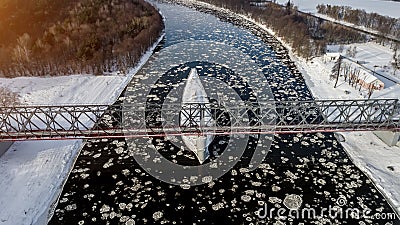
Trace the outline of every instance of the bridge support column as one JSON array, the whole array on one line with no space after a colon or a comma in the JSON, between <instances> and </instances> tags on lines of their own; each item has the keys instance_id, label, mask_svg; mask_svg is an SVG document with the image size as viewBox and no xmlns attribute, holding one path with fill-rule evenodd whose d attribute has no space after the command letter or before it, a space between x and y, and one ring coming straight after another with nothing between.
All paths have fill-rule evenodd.
<instances>
[{"instance_id":1,"label":"bridge support column","mask_svg":"<svg viewBox=\"0 0 400 225\"><path fill-rule=\"evenodd\" d=\"M5 153L14 142L0 142L0 157Z\"/></svg>"},{"instance_id":2,"label":"bridge support column","mask_svg":"<svg viewBox=\"0 0 400 225\"><path fill-rule=\"evenodd\" d=\"M397 145L400 146L400 132L384 131L374 131L374 134L378 137L389 146L393 146Z\"/></svg>"}]
</instances>

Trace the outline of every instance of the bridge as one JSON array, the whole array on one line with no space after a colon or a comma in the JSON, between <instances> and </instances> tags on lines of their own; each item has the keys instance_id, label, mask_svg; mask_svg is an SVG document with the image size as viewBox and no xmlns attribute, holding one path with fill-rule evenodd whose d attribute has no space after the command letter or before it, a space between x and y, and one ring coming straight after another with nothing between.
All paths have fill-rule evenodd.
<instances>
[{"instance_id":1,"label":"bridge","mask_svg":"<svg viewBox=\"0 0 400 225\"><path fill-rule=\"evenodd\" d=\"M84 105L20 106L0 107L0 141L34 140L90 138L147 137L154 137L188 135L201 135L212 134L217 135L240 134L308 133L319 132L388 130L389 131L400 132L400 104L398 99L372 99L368 100L330 100L262 102L222 103L211 102L207 103L164 104L146 103L139 104L127 103L118 103L111 105Z\"/></svg>"}]
</instances>

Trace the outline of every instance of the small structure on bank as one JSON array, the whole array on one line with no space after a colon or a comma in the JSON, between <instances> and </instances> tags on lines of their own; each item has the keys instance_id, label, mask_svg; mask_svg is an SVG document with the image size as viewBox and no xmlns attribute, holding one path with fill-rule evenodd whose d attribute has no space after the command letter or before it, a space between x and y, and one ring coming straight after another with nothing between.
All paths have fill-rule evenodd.
<instances>
[{"instance_id":1,"label":"small structure on bank","mask_svg":"<svg viewBox=\"0 0 400 225\"><path fill-rule=\"evenodd\" d=\"M360 72L358 73L350 73L349 75L350 79L355 80L357 84L366 89L380 90L384 89L384 83L371 73L368 71L364 70L360 70Z\"/></svg>"},{"instance_id":2,"label":"small structure on bank","mask_svg":"<svg viewBox=\"0 0 400 225\"><path fill-rule=\"evenodd\" d=\"M334 62L335 64L333 74L337 74L337 70L339 70L340 77L343 77L345 81L349 83L349 85L366 89L371 92L375 90L380 90L384 89L385 85L383 81L376 76L375 72L361 65L361 62L356 62L350 59L343 56L339 53L335 52L329 52L324 55L324 62Z\"/></svg>"}]
</instances>

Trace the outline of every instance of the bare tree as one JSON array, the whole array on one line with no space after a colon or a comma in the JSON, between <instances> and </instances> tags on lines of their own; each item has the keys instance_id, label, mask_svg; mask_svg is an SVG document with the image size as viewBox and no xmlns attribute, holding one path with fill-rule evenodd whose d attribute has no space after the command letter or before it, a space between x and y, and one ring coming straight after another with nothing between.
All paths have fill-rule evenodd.
<instances>
[{"instance_id":1,"label":"bare tree","mask_svg":"<svg viewBox=\"0 0 400 225\"><path fill-rule=\"evenodd\" d=\"M342 58L340 55L339 58L335 64L332 69L332 73L331 77L336 77L336 82L335 80L334 88L338 87L337 86L340 74L341 66Z\"/></svg>"},{"instance_id":2,"label":"bare tree","mask_svg":"<svg viewBox=\"0 0 400 225\"><path fill-rule=\"evenodd\" d=\"M372 95L375 89L375 83L373 83L378 80L376 80L372 82L371 82L368 87L368 98L369 100Z\"/></svg>"},{"instance_id":3,"label":"bare tree","mask_svg":"<svg viewBox=\"0 0 400 225\"><path fill-rule=\"evenodd\" d=\"M349 76L349 72L351 67L350 65L346 63L347 64L345 64L342 66L343 70L344 81L346 82L348 80L346 79L351 79L347 77Z\"/></svg>"},{"instance_id":4,"label":"bare tree","mask_svg":"<svg viewBox=\"0 0 400 225\"><path fill-rule=\"evenodd\" d=\"M30 38L29 34L25 33L22 36L18 37L16 46L13 50L13 54L12 56L13 60L19 63L29 62L30 60L30 56L31 52L29 46L31 38Z\"/></svg>"},{"instance_id":5,"label":"bare tree","mask_svg":"<svg viewBox=\"0 0 400 225\"><path fill-rule=\"evenodd\" d=\"M356 71L355 81L354 79L354 86L356 90L357 86L357 83L360 83L361 86L361 82L359 82L360 80L360 72L361 72L358 68Z\"/></svg>"},{"instance_id":6,"label":"bare tree","mask_svg":"<svg viewBox=\"0 0 400 225\"><path fill-rule=\"evenodd\" d=\"M394 76L396 72L399 68L400 70L400 53L397 52L397 46L394 50L393 58L392 62L393 70L393 74Z\"/></svg>"},{"instance_id":7,"label":"bare tree","mask_svg":"<svg viewBox=\"0 0 400 225\"><path fill-rule=\"evenodd\" d=\"M6 74L12 76L62 75L81 72L100 74L106 71L124 70L135 65L142 54L158 38L163 27L162 17L152 5L143 0L128 1L124 0L103 1L95 0L72 0L68 1L54 0L42 0L49 4L42 4L42 1L35 1L35 7L25 7L23 1L9 1L18 8L25 8L14 16L9 23L17 22L23 18L25 11L33 15L37 6L40 11L48 5L56 8L60 15L56 17L46 16L47 19L34 21L25 29L26 33L13 39L8 43L2 43L0 37L0 46L6 46L0 49L0 74ZM128 52L135 56L132 60L127 60L126 56ZM53 5L53 1L58 3ZM119 43L124 43L123 47ZM69 1L71 4L64 3ZM61 7L66 5L70 7Z\"/></svg>"}]
</instances>

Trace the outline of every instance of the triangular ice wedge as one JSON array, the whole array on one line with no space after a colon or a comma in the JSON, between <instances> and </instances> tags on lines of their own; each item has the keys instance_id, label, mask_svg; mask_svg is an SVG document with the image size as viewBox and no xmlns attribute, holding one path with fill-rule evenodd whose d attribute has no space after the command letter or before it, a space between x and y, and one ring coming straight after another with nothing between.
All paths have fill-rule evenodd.
<instances>
[{"instance_id":1,"label":"triangular ice wedge","mask_svg":"<svg viewBox=\"0 0 400 225\"><path fill-rule=\"evenodd\" d=\"M183 91L182 102L183 104L192 103L209 103L206 92L201 82L196 69L191 69L190 73ZM213 141L213 135L205 135L201 136L195 135L197 136L182 136L183 141L189 149L195 153L198 159L201 164L209 157L208 145ZM211 114L206 112L200 114L203 115L199 118L196 117L196 123L203 127L203 126L215 124ZM183 121L180 122L183 123Z\"/></svg>"}]
</instances>

